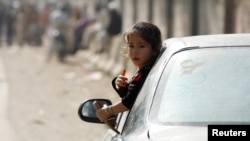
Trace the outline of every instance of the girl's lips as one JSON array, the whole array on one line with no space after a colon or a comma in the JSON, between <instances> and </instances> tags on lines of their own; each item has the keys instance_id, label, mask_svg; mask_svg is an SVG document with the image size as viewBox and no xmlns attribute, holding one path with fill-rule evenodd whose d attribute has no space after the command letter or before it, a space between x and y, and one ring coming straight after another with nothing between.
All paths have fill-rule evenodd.
<instances>
[{"instance_id":1,"label":"girl's lips","mask_svg":"<svg viewBox=\"0 0 250 141\"><path fill-rule=\"evenodd\" d=\"M134 61L138 61L140 59L136 57L133 58Z\"/></svg>"}]
</instances>

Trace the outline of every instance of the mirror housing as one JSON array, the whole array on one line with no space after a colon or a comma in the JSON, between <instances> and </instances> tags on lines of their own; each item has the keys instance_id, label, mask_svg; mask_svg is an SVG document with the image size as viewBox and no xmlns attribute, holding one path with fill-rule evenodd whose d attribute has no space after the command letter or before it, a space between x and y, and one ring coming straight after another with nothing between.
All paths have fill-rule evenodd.
<instances>
[{"instance_id":1,"label":"mirror housing","mask_svg":"<svg viewBox=\"0 0 250 141\"><path fill-rule=\"evenodd\" d=\"M96 111L93 105L93 102L96 101L97 101L108 106L108 105L112 105L112 102L110 100L106 99L88 99L90 100L86 100L81 103L78 109L78 114L81 120L86 121L84 122L100 123L104 123L100 121L96 114Z\"/></svg>"}]
</instances>

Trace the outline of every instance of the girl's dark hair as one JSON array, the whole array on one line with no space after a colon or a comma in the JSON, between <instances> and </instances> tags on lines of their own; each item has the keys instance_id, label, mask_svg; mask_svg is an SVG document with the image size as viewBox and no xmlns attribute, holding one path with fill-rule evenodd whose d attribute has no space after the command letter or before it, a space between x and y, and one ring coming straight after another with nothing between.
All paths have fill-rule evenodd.
<instances>
[{"instance_id":1,"label":"girl's dark hair","mask_svg":"<svg viewBox=\"0 0 250 141\"><path fill-rule=\"evenodd\" d=\"M125 41L125 43L128 42L127 39L129 34L133 34L134 33L140 35L143 39L144 40L150 44L153 50L160 50L162 44L161 33L161 32L157 26L151 23L145 22L137 22L139 23L135 23L128 31L124 33L123 37Z\"/></svg>"}]
</instances>

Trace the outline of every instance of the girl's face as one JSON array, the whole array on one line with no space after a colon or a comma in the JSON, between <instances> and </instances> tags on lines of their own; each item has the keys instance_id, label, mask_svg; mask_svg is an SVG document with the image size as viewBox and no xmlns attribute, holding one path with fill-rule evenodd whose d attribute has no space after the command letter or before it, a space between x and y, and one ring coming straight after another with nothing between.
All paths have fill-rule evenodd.
<instances>
[{"instance_id":1,"label":"girl's face","mask_svg":"<svg viewBox=\"0 0 250 141\"><path fill-rule=\"evenodd\" d=\"M140 69L146 65L150 62L153 56L154 55L155 55L154 51L152 49L151 45L147 42L142 39L140 35L136 34L130 34L128 38L128 55L131 60L135 66L136 66Z\"/></svg>"}]
</instances>

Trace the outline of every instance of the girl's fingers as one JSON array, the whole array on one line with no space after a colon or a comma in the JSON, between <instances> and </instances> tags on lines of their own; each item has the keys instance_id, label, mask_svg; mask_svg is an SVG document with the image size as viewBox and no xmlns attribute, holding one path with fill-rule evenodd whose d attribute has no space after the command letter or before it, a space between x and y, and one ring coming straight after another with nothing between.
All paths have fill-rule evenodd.
<instances>
[{"instance_id":1,"label":"girl's fingers","mask_svg":"<svg viewBox=\"0 0 250 141\"><path fill-rule=\"evenodd\" d=\"M121 75L124 76L126 75L126 69L124 69L123 71L122 69Z\"/></svg>"},{"instance_id":2,"label":"girl's fingers","mask_svg":"<svg viewBox=\"0 0 250 141\"><path fill-rule=\"evenodd\" d=\"M126 69L122 70L122 71L120 75L119 75L116 81L116 86L118 89L122 87L126 87L127 83L127 79L128 80L126 76L125 78L126 73Z\"/></svg>"},{"instance_id":3,"label":"girl's fingers","mask_svg":"<svg viewBox=\"0 0 250 141\"><path fill-rule=\"evenodd\" d=\"M121 78L117 80L117 85L120 86L126 86L127 84L127 78Z\"/></svg>"},{"instance_id":4,"label":"girl's fingers","mask_svg":"<svg viewBox=\"0 0 250 141\"><path fill-rule=\"evenodd\" d=\"M117 80L120 81L122 81L127 82L128 78L124 76L122 76L120 75Z\"/></svg>"}]
</instances>

